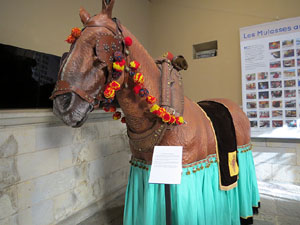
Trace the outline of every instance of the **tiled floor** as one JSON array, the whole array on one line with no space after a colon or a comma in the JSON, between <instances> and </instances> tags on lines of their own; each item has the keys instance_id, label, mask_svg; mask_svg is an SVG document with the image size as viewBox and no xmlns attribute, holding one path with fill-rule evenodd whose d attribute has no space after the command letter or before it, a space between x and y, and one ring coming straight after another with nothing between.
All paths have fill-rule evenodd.
<instances>
[{"instance_id":1,"label":"tiled floor","mask_svg":"<svg viewBox=\"0 0 300 225\"><path fill-rule=\"evenodd\" d=\"M267 183L259 182L259 188L261 195L261 207L259 211L259 214L254 217L254 225L300 225L300 186L283 184ZM77 225L122 225L123 207L121 206L116 206L109 210L97 213L91 217L84 221Z\"/></svg>"}]
</instances>

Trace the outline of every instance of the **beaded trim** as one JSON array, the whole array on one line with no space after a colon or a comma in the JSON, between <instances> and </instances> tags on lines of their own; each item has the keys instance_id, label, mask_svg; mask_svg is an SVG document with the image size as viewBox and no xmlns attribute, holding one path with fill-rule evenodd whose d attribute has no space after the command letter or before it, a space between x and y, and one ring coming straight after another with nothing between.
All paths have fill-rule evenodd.
<instances>
[{"instance_id":1,"label":"beaded trim","mask_svg":"<svg viewBox=\"0 0 300 225\"><path fill-rule=\"evenodd\" d=\"M251 150L252 150L253 146L252 144L248 144L246 145L238 146L238 153L245 153Z\"/></svg>"},{"instance_id":2,"label":"beaded trim","mask_svg":"<svg viewBox=\"0 0 300 225\"><path fill-rule=\"evenodd\" d=\"M206 168L209 168L211 164L219 162L218 161L216 155L217 154L211 154L204 159L188 164L186 164L182 165L182 168L185 169L182 173L190 176L191 172L195 173L202 170ZM144 160L134 158L133 156L129 162L133 167L137 167L141 169L146 170L148 171L151 165L151 162L148 162ZM245 144L247 145L238 146L238 153L244 153L250 151L252 148L252 144Z\"/></svg>"}]
</instances>

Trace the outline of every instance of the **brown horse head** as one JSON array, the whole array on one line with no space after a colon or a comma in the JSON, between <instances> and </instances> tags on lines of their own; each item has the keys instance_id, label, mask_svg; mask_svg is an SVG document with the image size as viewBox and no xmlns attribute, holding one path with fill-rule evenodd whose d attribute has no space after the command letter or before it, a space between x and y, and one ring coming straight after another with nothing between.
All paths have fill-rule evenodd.
<instances>
[{"instance_id":1,"label":"brown horse head","mask_svg":"<svg viewBox=\"0 0 300 225\"><path fill-rule=\"evenodd\" d=\"M78 127L82 125L87 118L87 114L99 105L105 84L109 81L112 67L114 52L124 50L122 34L121 29L117 21L111 18L114 0L102 0L102 12L92 17L91 17L87 11L82 8L80 10L80 17L84 27L80 35L72 45L68 54L62 60L58 76L58 81L51 97L54 101L53 106L53 112L68 125L74 127Z\"/></svg>"}]
</instances>

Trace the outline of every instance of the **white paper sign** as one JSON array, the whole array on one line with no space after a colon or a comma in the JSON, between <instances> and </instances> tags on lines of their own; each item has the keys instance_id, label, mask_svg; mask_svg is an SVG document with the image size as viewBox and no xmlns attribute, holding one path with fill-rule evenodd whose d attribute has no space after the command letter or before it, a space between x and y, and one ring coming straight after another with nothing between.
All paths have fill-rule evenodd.
<instances>
[{"instance_id":1,"label":"white paper sign","mask_svg":"<svg viewBox=\"0 0 300 225\"><path fill-rule=\"evenodd\" d=\"M151 171L150 172L149 183L174 184L179 184L181 183L182 161L182 146L155 146L152 161Z\"/></svg>"}]
</instances>

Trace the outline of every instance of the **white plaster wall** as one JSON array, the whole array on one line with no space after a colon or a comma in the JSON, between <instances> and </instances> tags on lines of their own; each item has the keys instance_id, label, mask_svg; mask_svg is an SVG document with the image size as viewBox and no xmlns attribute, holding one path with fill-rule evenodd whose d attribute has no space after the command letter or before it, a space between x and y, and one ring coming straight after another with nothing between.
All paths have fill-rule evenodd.
<instances>
[{"instance_id":1,"label":"white plaster wall","mask_svg":"<svg viewBox=\"0 0 300 225\"><path fill-rule=\"evenodd\" d=\"M252 142L254 146L253 150L253 154L257 177L258 181L273 183L283 183L292 184L300 187L300 140L277 139L273 139L253 138Z\"/></svg>"},{"instance_id":2,"label":"white plaster wall","mask_svg":"<svg viewBox=\"0 0 300 225\"><path fill-rule=\"evenodd\" d=\"M75 129L68 127L61 123L49 112L45 118L52 118L46 121L36 123L27 118L27 123L20 124L21 118L17 120L19 124L13 124L14 119L1 119L3 124L6 120L11 122L0 127L0 225L45 225L56 224L85 209L85 213L76 219L82 220L99 210L103 209L116 200L124 197L129 169L129 149L125 126L119 121L113 121L110 115L100 113L96 119L87 122L83 127Z\"/></svg>"}]
</instances>

